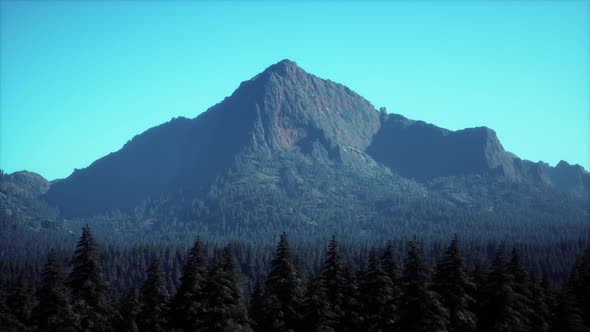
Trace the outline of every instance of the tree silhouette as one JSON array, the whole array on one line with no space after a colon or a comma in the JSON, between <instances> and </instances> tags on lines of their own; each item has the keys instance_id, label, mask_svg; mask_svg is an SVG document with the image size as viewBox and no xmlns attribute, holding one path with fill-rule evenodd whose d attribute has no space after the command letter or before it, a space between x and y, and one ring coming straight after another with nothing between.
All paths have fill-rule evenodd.
<instances>
[{"instance_id":1,"label":"tree silhouette","mask_svg":"<svg viewBox=\"0 0 590 332\"><path fill-rule=\"evenodd\" d=\"M117 331L126 332L139 332L138 318L142 308L137 288L132 287L122 299L119 308L121 319L117 326Z\"/></svg>"},{"instance_id":2,"label":"tree silhouette","mask_svg":"<svg viewBox=\"0 0 590 332\"><path fill-rule=\"evenodd\" d=\"M78 330L77 323L78 319L77 315L73 312L71 302L68 291L63 284L63 273L55 253L52 249L48 254L46 262L41 275L41 285L37 293L38 303L34 309L32 315L34 324L38 330L54 332L63 331L74 331Z\"/></svg>"},{"instance_id":3,"label":"tree silhouette","mask_svg":"<svg viewBox=\"0 0 590 332\"><path fill-rule=\"evenodd\" d=\"M138 323L140 331L155 331L153 332L165 331L167 322L166 317L166 309L167 293L164 284L164 279L160 267L160 262L157 258L153 258L147 271L147 277L140 290L141 309L138 315Z\"/></svg>"},{"instance_id":4,"label":"tree silhouette","mask_svg":"<svg viewBox=\"0 0 590 332\"><path fill-rule=\"evenodd\" d=\"M228 245L224 250L220 261L217 261L211 268L204 290L207 301L204 310L204 315L203 324L197 328L197 331L209 331L228 332L232 331L241 332L247 332L251 330L247 307L243 295L240 275L235 262L231 249Z\"/></svg>"},{"instance_id":5,"label":"tree silhouette","mask_svg":"<svg viewBox=\"0 0 590 332\"><path fill-rule=\"evenodd\" d=\"M526 329L527 317L518 311L518 296L514 290L514 278L508 269L504 259L504 252L501 246L497 251L495 259L491 267L486 283L483 287L482 294L482 314L479 319L481 331L506 331L513 330L520 331Z\"/></svg>"},{"instance_id":6,"label":"tree silhouette","mask_svg":"<svg viewBox=\"0 0 590 332\"><path fill-rule=\"evenodd\" d=\"M475 291L475 285L471 280L465 269L465 264L461 254L457 237L455 236L444 254L443 258L437 266L433 279L432 289L441 295L443 305L449 309L449 331L474 331L477 327L477 318L475 313L471 311L475 303L475 299L469 295Z\"/></svg>"},{"instance_id":7,"label":"tree silhouette","mask_svg":"<svg viewBox=\"0 0 590 332\"><path fill-rule=\"evenodd\" d=\"M447 331L448 322L448 312L441 303L440 295L435 292L430 290L428 286L428 271L423 259L422 247L420 243L415 240L408 242L406 256L404 260L404 265L402 281L402 295L399 304L399 321L397 325L398 329L402 331Z\"/></svg>"},{"instance_id":8,"label":"tree silhouette","mask_svg":"<svg viewBox=\"0 0 590 332\"><path fill-rule=\"evenodd\" d=\"M387 274L383 271L379 260L375 252L372 251L369 258L367 268L362 277L360 286L361 300L363 307L364 329L370 331L383 331L392 330L397 322L396 294L394 294L394 290L393 283Z\"/></svg>"},{"instance_id":9,"label":"tree silhouette","mask_svg":"<svg viewBox=\"0 0 590 332\"><path fill-rule=\"evenodd\" d=\"M207 276L206 258L204 256L201 242L197 240L189 251L187 263L184 267L182 275L180 279L181 283L175 295L171 300L170 325L172 327L181 329L185 331L191 331L200 324L204 301L202 292Z\"/></svg>"},{"instance_id":10,"label":"tree silhouette","mask_svg":"<svg viewBox=\"0 0 590 332\"><path fill-rule=\"evenodd\" d=\"M261 325L262 330L283 331L287 331L296 330L298 326L300 317L299 312L304 293L302 281L296 268L291 259L291 254L287 236L284 232L280 237L276 250L274 259L271 262L271 269L267 277L265 289L265 302L264 306L265 318Z\"/></svg>"},{"instance_id":11,"label":"tree silhouette","mask_svg":"<svg viewBox=\"0 0 590 332\"><path fill-rule=\"evenodd\" d=\"M318 332L333 332L335 331L334 327L337 321L337 315L332 311L333 306L330 302L328 298L326 283L322 276L320 276L310 281L302 307L302 323L301 327L303 331Z\"/></svg>"},{"instance_id":12,"label":"tree silhouette","mask_svg":"<svg viewBox=\"0 0 590 332\"><path fill-rule=\"evenodd\" d=\"M71 291L74 302L74 309L80 317L80 324L82 329L108 331L112 330L111 322L119 316L114 309L106 302L105 295L105 283L103 274L96 258L96 246L95 241L90 231L90 227L87 225L83 227L81 236L77 244L72 264L73 268L68 278L67 283Z\"/></svg>"}]
</instances>

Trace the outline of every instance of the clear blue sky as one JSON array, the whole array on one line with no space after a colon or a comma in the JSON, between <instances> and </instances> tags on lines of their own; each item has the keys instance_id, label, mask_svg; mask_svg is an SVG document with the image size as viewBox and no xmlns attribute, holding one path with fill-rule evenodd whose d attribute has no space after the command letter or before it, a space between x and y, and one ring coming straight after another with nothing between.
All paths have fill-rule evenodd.
<instances>
[{"instance_id":1,"label":"clear blue sky","mask_svg":"<svg viewBox=\"0 0 590 332\"><path fill-rule=\"evenodd\" d=\"M499 1L495 2L405 1L303 3L170 1L108 1L104 2L48 1L19 2L1 1L0 25L0 168L10 172L24 169L37 172L50 179L68 176L76 168L82 168L104 155L117 150L134 135L177 116L194 117L230 94L243 81L283 58L289 58L311 73L346 85L368 99L377 107L386 106L389 111L452 129L485 125L495 129L505 148L526 159L546 161L553 165L562 159L590 168L590 1Z\"/></svg>"}]
</instances>

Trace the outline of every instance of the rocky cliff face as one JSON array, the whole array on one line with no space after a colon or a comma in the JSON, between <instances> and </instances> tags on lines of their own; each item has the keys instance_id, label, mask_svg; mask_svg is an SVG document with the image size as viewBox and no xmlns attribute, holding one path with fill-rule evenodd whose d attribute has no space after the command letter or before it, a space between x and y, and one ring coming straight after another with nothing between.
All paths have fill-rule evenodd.
<instances>
[{"instance_id":1,"label":"rocky cliff face","mask_svg":"<svg viewBox=\"0 0 590 332\"><path fill-rule=\"evenodd\" d=\"M42 228L57 228L62 227L58 217L58 212L54 208L48 207L46 203L39 198L45 194L52 184L40 175L32 172L24 171L8 174L0 173L0 221L6 229L11 229L15 222L30 229L39 230Z\"/></svg>"},{"instance_id":2,"label":"rocky cliff face","mask_svg":"<svg viewBox=\"0 0 590 332\"><path fill-rule=\"evenodd\" d=\"M456 131L452 131L434 126L421 121L411 121L400 115L392 114L384 118L382 128L377 134L368 150L369 154L379 161L397 171L403 176L423 180L443 176L475 174L486 174L504 176L515 179L520 175L515 171L511 155L505 151L493 130L485 127L472 128Z\"/></svg>"},{"instance_id":3,"label":"rocky cliff face","mask_svg":"<svg viewBox=\"0 0 590 332\"><path fill-rule=\"evenodd\" d=\"M304 71L291 61L283 60L267 69L249 81L243 83L238 90L241 95L258 95L257 102L253 107L256 114L256 140L262 140L271 149L288 149L298 146L304 146L317 139L328 145L350 147L363 150L368 146L380 125L379 116L374 107L366 100L345 86L319 78Z\"/></svg>"},{"instance_id":4,"label":"rocky cliff face","mask_svg":"<svg viewBox=\"0 0 590 332\"><path fill-rule=\"evenodd\" d=\"M245 153L269 156L278 152L293 151L310 154L326 152L329 158L337 159L341 157L341 148L361 151L369 145L374 134L380 128L379 115L368 101L342 85L310 75L291 61L283 60L267 69L250 80L242 83L232 95L193 120L179 118L149 130L131 140L121 150L99 159L86 169L78 170L55 186L47 195L48 201L59 206L68 215L74 215L99 212L110 208L127 209L132 207L142 199L181 190L197 195L199 190L208 186L231 167L238 156Z\"/></svg>"},{"instance_id":5,"label":"rocky cliff face","mask_svg":"<svg viewBox=\"0 0 590 332\"><path fill-rule=\"evenodd\" d=\"M27 193L32 196L38 196L46 193L50 186L50 182L40 175L36 173L32 172L25 171L21 171L6 175L6 183L11 183L17 187L21 190Z\"/></svg>"},{"instance_id":6,"label":"rocky cliff face","mask_svg":"<svg viewBox=\"0 0 590 332\"><path fill-rule=\"evenodd\" d=\"M324 197L339 197L356 190L370 179L376 183L405 182L404 188L419 187L418 183L392 176L396 174L421 182L440 177L482 175L553 187L587 198L589 174L582 169L562 163L555 168L522 160L504 150L494 131L484 127L450 131L419 121L409 120L400 115L381 113L365 99L344 86L309 74L289 60L283 60L241 84L233 94L194 119L179 118L148 130L132 139L120 150L98 160L88 167L53 185L45 196L49 202L60 207L66 216L89 215L113 209L129 210L146 198L181 193L183 197L203 197L218 178L227 178L230 170L236 183L267 179L254 185L270 187L296 195L300 191L292 189L306 182L325 185ZM358 179L343 186L345 172ZM303 170L308 168L316 172L313 182Z\"/></svg>"},{"instance_id":7,"label":"rocky cliff face","mask_svg":"<svg viewBox=\"0 0 590 332\"><path fill-rule=\"evenodd\" d=\"M550 180L550 183L556 188L565 192L570 192L587 201L590 200L590 174L579 165L572 165L562 160L555 167L551 167L546 164L543 164L543 169Z\"/></svg>"}]
</instances>

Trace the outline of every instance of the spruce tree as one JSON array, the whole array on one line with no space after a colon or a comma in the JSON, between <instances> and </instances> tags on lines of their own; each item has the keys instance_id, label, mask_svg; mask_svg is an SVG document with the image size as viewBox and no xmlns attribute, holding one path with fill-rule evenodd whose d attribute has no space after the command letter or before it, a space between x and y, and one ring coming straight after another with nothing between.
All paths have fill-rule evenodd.
<instances>
[{"instance_id":1,"label":"spruce tree","mask_svg":"<svg viewBox=\"0 0 590 332\"><path fill-rule=\"evenodd\" d=\"M89 226L87 225L82 228L82 234L77 244L75 254L72 262L73 268L68 278L67 284L71 291L74 302L74 309L80 317L80 324L82 329L87 330L93 330L108 331L112 330L111 322L119 316L114 309L106 302L105 295L105 289L106 285L104 280L103 275L95 255L96 247L95 240L91 234Z\"/></svg>"},{"instance_id":2,"label":"spruce tree","mask_svg":"<svg viewBox=\"0 0 590 332\"><path fill-rule=\"evenodd\" d=\"M485 309L483 306L485 302L485 287L487 283L487 279L489 274L489 268L487 264L482 262L476 262L474 269L471 274L472 275L472 279L475 285L475 290L471 294L475 301L471 309L476 315L477 321L479 326L479 320L485 313Z\"/></svg>"},{"instance_id":3,"label":"spruce tree","mask_svg":"<svg viewBox=\"0 0 590 332\"><path fill-rule=\"evenodd\" d=\"M262 331L262 325L265 319L264 306L265 295L263 285L257 280L254 287L253 292L250 299L249 308L249 316L251 320L251 327L256 331Z\"/></svg>"},{"instance_id":4,"label":"spruce tree","mask_svg":"<svg viewBox=\"0 0 590 332\"><path fill-rule=\"evenodd\" d=\"M300 318L299 312L304 292L302 281L296 268L292 261L287 235L283 233L280 238L275 254L274 258L271 262L271 269L267 277L265 288L265 300L264 306L265 318L261 325L262 330L267 331L295 331L298 327Z\"/></svg>"},{"instance_id":5,"label":"spruce tree","mask_svg":"<svg viewBox=\"0 0 590 332\"><path fill-rule=\"evenodd\" d=\"M41 285L37 293L38 302L32 313L32 319L37 330L52 332L66 332L78 330L78 321L79 317L73 312L71 301L69 294L63 283L63 275L61 266L58 262L55 252L52 249L47 256L47 261L43 269L41 276Z\"/></svg>"},{"instance_id":6,"label":"spruce tree","mask_svg":"<svg viewBox=\"0 0 590 332\"><path fill-rule=\"evenodd\" d=\"M479 320L479 326L481 331L524 331L528 330L527 319L518 309L518 296L514 290L514 278L509 271L504 259L504 252L501 246L497 252L486 282L482 291L482 311Z\"/></svg>"},{"instance_id":7,"label":"spruce tree","mask_svg":"<svg viewBox=\"0 0 590 332\"><path fill-rule=\"evenodd\" d=\"M202 291L207 277L206 258L204 257L201 243L198 239L188 253L188 259L182 273L180 286L171 301L170 308L170 316L169 323L171 327L181 329L184 331L192 331L196 325L197 327L201 319L203 302L204 302Z\"/></svg>"},{"instance_id":8,"label":"spruce tree","mask_svg":"<svg viewBox=\"0 0 590 332\"><path fill-rule=\"evenodd\" d=\"M241 278L230 247L229 246L224 249L220 262L219 260L211 267L204 289L206 302L204 309L204 318L202 324L196 328L196 331L227 332L233 331L240 332L247 332L252 331L249 320L247 307L244 299Z\"/></svg>"},{"instance_id":9,"label":"spruce tree","mask_svg":"<svg viewBox=\"0 0 590 332\"><path fill-rule=\"evenodd\" d=\"M166 330L167 293L164 284L164 278L160 268L160 263L157 258L153 258L147 271L147 277L140 290L141 309L138 315L138 323L140 331L152 331L157 332Z\"/></svg>"},{"instance_id":10,"label":"spruce tree","mask_svg":"<svg viewBox=\"0 0 590 332\"><path fill-rule=\"evenodd\" d=\"M360 301L359 287L358 282L352 269L349 265L343 268L343 276L344 282L342 292L344 301L342 304L342 315L337 322L336 327L336 331L353 332L360 331L363 325L362 309L362 305Z\"/></svg>"},{"instance_id":11,"label":"spruce tree","mask_svg":"<svg viewBox=\"0 0 590 332\"><path fill-rule=\"evenodd\" d=\"M316 282L323 283L326 291L326 295L330 305L332 305L331 312L340 320L344 313L342 307L344 300L343 295L344 279L342 273L342 260L338 251L338 244L334 236L333 236L329 243L326 259L321 272L321 281L317 280Z\"/></svg>"},{"instance_id":12,"label":"spruce tree","mask_svg":"<svg viewBox=\"0 0 590 332\"><path fill-rule=\"evenodd\" d=\"M584 323L582 310L579 307L570 285L565 285L557 299L557 303L551 323L550 330L552 332L559 332L563 331L574 332L590 332L590 328Z\"/></svg>"},{"instance_id":13,"label":"spruce tree","mask_svg":"<svg viewBox=\"0 0 590 332\"><path fill-rule=\"evenodd\" d=\"M22 324L13 314L5 302L6 297L7 297L6 293L0 284L0 331L28 331L28 327Z\"/></svg>"},{"instance_id":14,"label":"spruce tree","mask_svg":"<svg viewBox=\"0 0 590 332\"><path fill-rule=\"evenodd\" d=\"M223 250L221 266L224 278L227 282L233 301L231 304L231 316L228 318L235 323L232 331L245 331L243 332L251 331L250 322L248 315L248 309L244 295L243 282L240 269L236 262L232 251L232 247L228 245Z\"/></svg>"},{"instance_id":15,"label":"spruce tree","mask_svg":"<svg viewBox=\"0 0 590 332\"><path fill-rule=\"evenodd\" d=\"M121 318L117 326L117 331L124 332L139 332L138 316L139 316L141 309L141 303L139 297L139 293L136 287L131 287L125 295L121 300L119 307Z\"/></svg>"},{"instance_id":16,"label":"spruce tree","mask_svg":"<svg viewBox=\"0 0 590 332\"><path fill-rule=\"evenodd\" d=\"M549 330L550 316L551 311L548 303L549 303L548 297L545 293L545 291L541 283L536 275L532 275L530 279L530 287L529 291L531 295L531 310L536 314L533 316L531 316L531 327L532 331L545 332Z\"/></svg>"},{"instance_id":17,"label":"spruce tree","mask_svg":"<svg viewBox=\"0 0 590 332\"><path fill-rule=\"evenodd\" d=\"M414 240L408 242L406 256L404 260L404 265L402 281L402 294L399 305L399 321L397 325L398 330L405 331L447 331L447 327L449 323L448 316L448 312L441 302L440 295L428 288L428 270L423 260L422 246L418 241Z\"/></svg>"},{"instance_id":18,"label":"spruce tree","mask_svg":"<svg viewBox=\"0 0 590 332\"><path fill-rule=\"evenodd\" d=\"M391 280L393 282L396 289L399 290L397 283L401 277L398 265L396 260L393 245L389 241L381 257L381 265L383 270Z\"/></svg>"},{"instance_id":19,"label":"spruce tree","mask_svg":"<svg viewBox=\"0 0 590 332\"><path fill-rule=\"evenodd\" d=\"M557 306L556 301L556 293L554 287L547 274L543 273L541 280L540 285L546 298L546 302L548 309L550 313L554 311L555 307Z\"/></svg>"},{"instance_id":20,"label":"spruce tree","mask_svg":"<svg viewBox=\"0 0 590 332\"><path fill-rule=\"evenodd\" d=\"M13 314L19 321L22 325L29 326L31 319L31 311L35 304L31 286L28 283L22 276L19 276L13 286L6 299L6 304Z\"/></svg>"},{"instance_id":21,"label":"spruce tree","mask_svg":"<svg viewBox=\"0 0 590 332\"><path fill-rule=\"evenodd\" d=\"M573 269L568 280L567 284L571 291L581 311L582 318L584 319L586 325L590 327L590 247L582 257L577 258Z\"/></svg>"},{"instance_id":22,"label":"spruce tree","mask_svg":"<svg viewBox=\"0 0 590 332\"><path fill-rule=\"evenodd\" d=\"M514 299L514 308L520 313L524 320L521 324L530 328L533 321L538 321L541 319L536 312L532 309L533 303L531 289L531 281L530 276L521 263L520 255L517 249L513 248L511 252L510 259L508 263L508 270L514 279L513 288L515 296Z\"/></svg>"},{"instance_id":23,"label":"spruce tree","mask_svg":"<svg viewBox=\"0 0 590 332\"><path fill-rule=\"evenodd\" d=\"M320 276L310 281L302 307L302 330L312 332L335 332L334 328L337 318L336 314L332 310L333 306L328 299L328 290L326 286L326 283L321 275Z\"/></svg>"},{"instance_id":24,"label":"spruce tree","mask_svg":"<svg viewBox=\"0 0 590 332\"><path fill-rule=\"evenodd\" d=\"M445 252L442 259L437 266L433 279L432 289L441 295L443 305L449 309L449 321L450 319L449 331L474 331L477 327L477 319L476 314L472 311L475 304L475 300L471 295L475 290L475 284L471 281L469 276L466 271L464 261L461 253L456 235Z\"/></svg>"},{"instance_id":25,"label":"spruce tree","mask_svg":"<svg viewBox=\"0 0 590 332\"><path fill-rule=\"evenodd\" d=\"M380 262L374 250L370 255L368 264L361 281L360 290L361 298L361 302L363 306L364 329L368 331L388 331L393 329L397 321L396 295L394 291L393 283L387 274L382 270Z\"/></svg>"}]
</instances>

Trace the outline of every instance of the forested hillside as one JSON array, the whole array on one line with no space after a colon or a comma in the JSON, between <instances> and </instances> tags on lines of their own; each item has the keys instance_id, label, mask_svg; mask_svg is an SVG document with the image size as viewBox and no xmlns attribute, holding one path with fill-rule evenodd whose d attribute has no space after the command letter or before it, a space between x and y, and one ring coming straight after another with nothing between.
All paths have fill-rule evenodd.
<instances>
[{"instance_id":1,"label":"forested hillside","mask_svg":"<svg viewBox=\"0 0 590 332\"><path fill-rule=\"evenodd\" d=\"M332 238L318 255L308 249L291 247L286 234L282 233L275 251L253 250L236 242L223 247L213 246L197 239L187 252L171 252L152 247L136 247L127 253L105 250L94 238L89 227L85 225L73 254L51 250L35 275L21 275L3 279L0 289L0 330L8 331L509 331L587 331L590 324L590 250L577 256L565 281L559 284L553 283L545 271L523 263L521 250L500 245L495 247L492 259L466 263L463 246L457 237L439 248L441 255L435 260L429 259L422 242L414 239L402 244L388 243L382 247L355 249Z\"/></svg>"}]
</instances>

